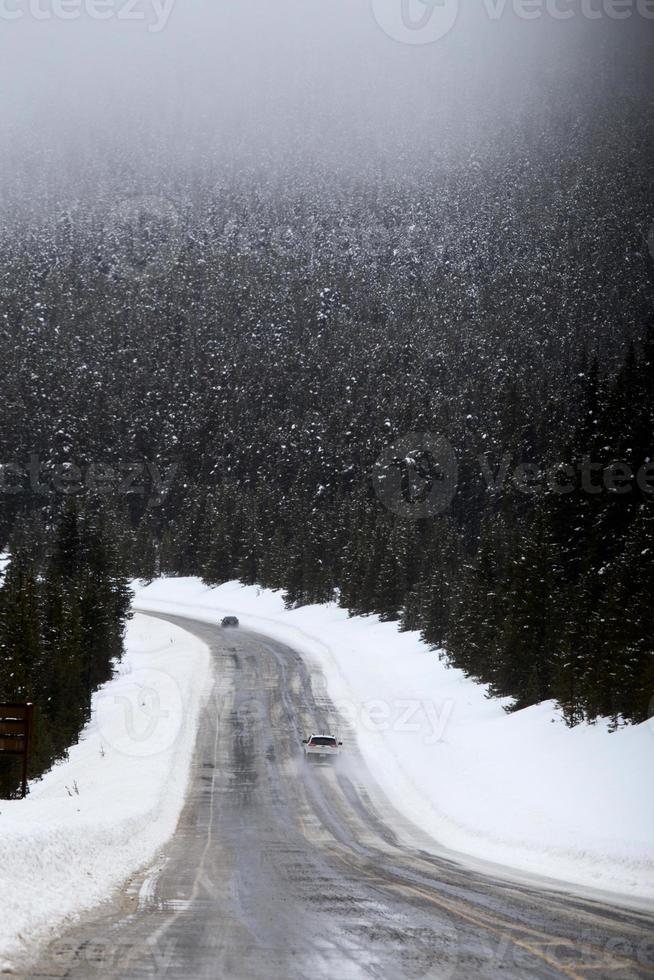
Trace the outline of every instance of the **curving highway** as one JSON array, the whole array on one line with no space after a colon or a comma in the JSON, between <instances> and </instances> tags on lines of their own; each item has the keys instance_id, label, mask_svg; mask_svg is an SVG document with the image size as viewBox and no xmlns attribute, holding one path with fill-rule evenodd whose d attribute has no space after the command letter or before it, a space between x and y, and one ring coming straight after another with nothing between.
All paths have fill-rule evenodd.
<instances>
[{"instance_id":1,"label":"curving highway","mask_svg":"<svg viewBox=\"0 0 654 980\"><path fill-rule=\"evenodd\" d=\"M136 878L122 894L59 937L25 973L25 977L212 978L219 980L314 980L489 978L654 978L654 912L625 908L501 877L500 872L475 870L429 852L418 832L399 817L371 783L351 735L339 724L345 742L344 755L335 766L306 765L300 741L308 731L338 725L323 687L294 650L244 630L227 631L180 617L160 616L199 636L211 649L215 665L215 685L200 726L188 798L176 834L155 866Z\"/></svg>"}]
</instances>

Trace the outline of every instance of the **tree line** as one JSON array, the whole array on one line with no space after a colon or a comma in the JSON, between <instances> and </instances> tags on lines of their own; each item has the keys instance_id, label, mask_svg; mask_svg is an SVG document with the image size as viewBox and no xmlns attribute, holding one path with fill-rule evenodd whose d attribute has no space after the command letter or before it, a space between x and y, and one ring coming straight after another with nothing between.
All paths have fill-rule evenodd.
<instances>
[{"instance_id":1,"label":"tree line","mask_svg":"<svg viewBox=\"0 0 654 980\"><path fill-rule=\"evenodd\" d=\"M115 663L122 656L124 627L131 599L111 527L102 509L88 502L82 507L70 499L51 524L39 516L18 520L9 543L9 558L0 590L0 702L33 702L36 710L29 764L29 777L39 776L69 751L90 718L92 697L97 688L112 677ZM6 797L17 791L19 774L15 759L8 756L0 757L0 797Z\"/></svg>"}]
</instances>

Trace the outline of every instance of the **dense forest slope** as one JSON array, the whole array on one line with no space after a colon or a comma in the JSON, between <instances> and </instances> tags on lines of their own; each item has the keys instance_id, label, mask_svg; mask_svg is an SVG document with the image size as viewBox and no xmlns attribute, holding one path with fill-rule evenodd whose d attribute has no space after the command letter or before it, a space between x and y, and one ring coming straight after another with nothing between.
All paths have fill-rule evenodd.
<instances>
[{"instance_id":1,"label":"dense forest slope","mask_svg":"<svg viewBox=\"0 0 654 980\"><path fill-rule=\"evenodd\" d=\"M234 578L284 589L290 606L333 598L354 612L375 612L419 631L457 665L522 706L552 697L560 701L570 722L599 714L637 722L647 717L654 685L652 573L654 385L652 210L652 122L636 96L588 117L578 107L551 118L544 112L451 153L416 154L407 164L370 160L364 173L309 163L270 173L265 164L231 169L210 158L148 183L110 166L81 177L76 189L47 190L27 207L17 189L2 205L0 247L0 330L4 363L0 434L3 481L1 538L7 543L19 516L22 528L44 520L46 532L65 501L75 498L80 521L99 508L119 555L120 575L200 574L211 584ZM434 513L409 512L379 491L379 469L442 475L430 454L433 437L451 449L452 494ZM414 432L410 462L392 446ZM399 481L401 499L411 504L411 488ZM8 575L3 608L12 603ZM9 645L6 611L1 642ZM5 677L0 695L14 694Z\"/></svg>"}]
</instances>

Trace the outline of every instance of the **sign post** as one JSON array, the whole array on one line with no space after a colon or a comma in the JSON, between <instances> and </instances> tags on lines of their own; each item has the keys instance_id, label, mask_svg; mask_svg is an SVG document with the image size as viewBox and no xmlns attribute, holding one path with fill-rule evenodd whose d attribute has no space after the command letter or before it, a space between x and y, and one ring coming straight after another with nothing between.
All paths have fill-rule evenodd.
<instances>
[{"instance_id":1,"label":"sign post","mask_svg":"<svg viewBox=\"0 0 654 980\"><path fill-rule=\"evenodd\" d=\"M21 777L22 799L27 795L27 781L28 761L32 731L34 705L30 703L0 703L0 758L6 755L13 755L22 758L22 773Z\"/></svg>"}]
</instances>

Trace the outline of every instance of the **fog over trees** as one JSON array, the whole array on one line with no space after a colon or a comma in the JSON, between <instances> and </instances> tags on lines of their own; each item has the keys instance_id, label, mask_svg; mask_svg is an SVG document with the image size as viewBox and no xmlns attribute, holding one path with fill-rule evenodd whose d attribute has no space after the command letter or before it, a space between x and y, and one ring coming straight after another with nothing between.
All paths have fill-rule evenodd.
<instances>
[{"instance_id":1,"label":"fog over trees","mask_svg":"<svg viewBox=\"0 0 654 980\"><path fill-rule=\"evenodd\" d=\"M652 329L654 250L652 23L635 6L623 21L605 14L527 19L512 6L462 6L451 29L429 44L398 30L392 0L230 3L205 0L136 7L143 19L93 19L81 4L78 19L63 21L44 0L40 20L24 5L0 30L0 327L2 348L0 544L12 554L0 594L0 700L32 698L45 706L35 772L44 769L74 740L88 715L91 693L120 654L128 577L182 574L283 588L289 605L331 601L417 629L444 657L520 707L555 697L569 723L604 715L617 724L647 719L654 690L652 532L654 516L654 336ZM418 514L402 481L399 501L380 492L379 479L416 466L432 482L444 476L429 452L432 436L452 448L452 493L434 512ZM414 459L391 449L416 432Z\"/></svg>"}]
</instances>

